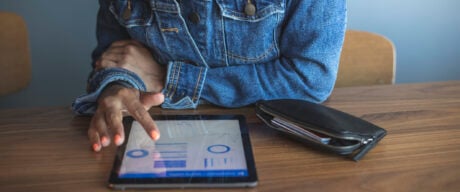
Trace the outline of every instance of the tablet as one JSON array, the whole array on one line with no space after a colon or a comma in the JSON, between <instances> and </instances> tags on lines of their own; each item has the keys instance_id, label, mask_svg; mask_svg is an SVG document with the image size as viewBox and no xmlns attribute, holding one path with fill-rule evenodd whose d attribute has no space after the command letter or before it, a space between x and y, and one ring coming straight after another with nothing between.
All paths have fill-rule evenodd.
<instances>
[{"instance_id":1,"label":"tablet","mask_svg":"<svg viewBox=\"0 0 460 192\"><path fill-rule=\"evenodd\" d=\"M252 187L257 185L257 175L248 132L244 116L240 115L163 115L153 117L162 135L158 141L153 141L139 123L130 117L123 118L127 139L118 149L109 180L109 187L116 189L143 188L177 188L200 187Z\"/></svg>"}]
</instances>

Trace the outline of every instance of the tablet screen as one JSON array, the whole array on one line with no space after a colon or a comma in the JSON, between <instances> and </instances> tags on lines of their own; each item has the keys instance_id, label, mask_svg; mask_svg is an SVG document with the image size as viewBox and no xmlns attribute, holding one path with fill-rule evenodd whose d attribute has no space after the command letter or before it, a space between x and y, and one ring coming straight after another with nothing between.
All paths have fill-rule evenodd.
<instances>
[{"instance_id":1,"label":"tablet screen","mask_svg":"<svg viewBox=\"0 0 460 192\"><path fill-rule=\"evenodd\" d=\"M142 126L134 120L129 137L134 139L129 139L122 163L119 175L120 178L147 178L170 177L203 177L224 176L228 177L237 176L245 176L248 174L244 156L244 152L241 139L238 120L177 120L173 121L161 120L157 120L156 123L160 129L161 137L156 143L148 136Z\"/></svg>"},{"instance_id":2,"label":"tablet screen","mask_svg":"<svg viewBox=\"0 0 460 192\"><path fill-rule=\"evenodd\" d=\"M255 175L252 152L248 146L244 146L245 142L250 145L247 135L247 131L243 125L240 118L233 116L179 116L159 117L155 118L155 122L160 130L161 138L154 142L147 134L143 127L136 121L131 121L128 140L123 148L122 156L122 160L116 171L118 181L136 181L132 184L166 183L177 184L183 183L189 185L195 182L200 184L211 183L229 184L233 182L242 182L256 177L249 174ZM248 167L248 161L250 165L250 170ZM249 153L249 160L247 157Z\"/></svg>"}]
</instances>

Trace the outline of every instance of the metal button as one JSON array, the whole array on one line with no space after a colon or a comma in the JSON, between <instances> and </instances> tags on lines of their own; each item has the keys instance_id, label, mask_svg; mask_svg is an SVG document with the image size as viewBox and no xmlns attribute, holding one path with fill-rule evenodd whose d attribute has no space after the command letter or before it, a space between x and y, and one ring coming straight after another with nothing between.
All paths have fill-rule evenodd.
<instances>
[{"instance_id":1,"label":"metal button","mask_svg":"<svg viewBox=\"0 0 460 192\"><path fill-rule=\"evenodd\" d=\"M125 9L123 13L123 19L127 20L128 19L131 17L131 11L132 13L131 9L132 10L131 4L131 0L129 0L127 3L127 7Z\"/></svg>"},{"instance_id":2,"label":"metal button","mask_svg":"<svg viewBox=\"0 0 460 192\"><path fill-rule=\"evenodd\" d=\"M249 1L245 6L245 14L249 16L253 16L255 14L256 10L256 8L254 4Z\"/></svg>"},{"instance_id":3,"label":"metal button","mask_svg":"<svg viewBox=\"0 0 460 192\"><path fill-rule=\"evenodd\" d=\"M194 12L193 12L189 14L188 19L195 24L198 24L200 20L200 17L198 13Z\"/></svg>"},{"instance_id":4,"label":"metal button","mask_svg":"<svg viewBox=\"0 0 460 192\"><path fill-rule=\"evenodd\" d=\"M131 10L127 8L126 8L123 13L123 19L127 20L128 19L131 17Z\"/></svg>"}]
</instances>

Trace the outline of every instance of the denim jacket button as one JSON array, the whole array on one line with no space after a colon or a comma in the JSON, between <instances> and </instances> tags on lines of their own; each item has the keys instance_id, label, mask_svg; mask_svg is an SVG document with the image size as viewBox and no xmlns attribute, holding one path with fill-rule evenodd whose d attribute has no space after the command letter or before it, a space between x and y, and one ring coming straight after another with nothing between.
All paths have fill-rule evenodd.
<instances>
[{"instance_id":1,"label":"denim jacket button","mask_svg":"<svg viewBox=\"0 0 460 192\"><path fill-rule=\"evenodd\" d=\"M250 2L248 2L245 6L245 14L249 16L253 16L254 15L256 11L256 7Z\"/></svg>"},{"instance_id":2,"label":"denim jacket button","mask_svg":"<svg viewBox=\"0 0 460 192\"><path fill-rule=\"evenodd\" d=\"M199 23L200 19L200 17L198 13L194 12L193 12L189 14L188 18L192 23L197 24Z\"/></svg>"}]
</instances>

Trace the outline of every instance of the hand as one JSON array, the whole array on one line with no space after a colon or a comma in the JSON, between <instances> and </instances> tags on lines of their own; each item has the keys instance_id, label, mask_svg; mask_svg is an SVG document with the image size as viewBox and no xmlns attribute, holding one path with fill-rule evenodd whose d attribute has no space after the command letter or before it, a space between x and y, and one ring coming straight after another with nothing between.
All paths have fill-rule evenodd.
<instances>
[{"instance_id":1,"label":"hand","mask_svg":"<svg viewBox=\"0 0 460 192\"><path fill-rule=\"evenodd\" d=\"M127 88L121 85L113 84L105 88L99 97L98 102L98 107L91 121L90 126L88 131L88 135L94 151L100 151L104 147L110 146L111 140L111 135L113 135L113 140L116 145L121 145L125 139L124 130L122 120L124 111L128 112L131 115L142 125L150 137L154 140L158 140L160 136L159 130L148 112L151 107L159 105L164 102L164 95L161 93L148 93L140 92L136 89L132 88Z\"/></svg>"},{"instance_id":2,"label":"hand","mask_svg":"<svg viewBox=\"0 0 460 192\"><path fill-rule=\"evenodd\" d=\"M123 68L131 71L139 75L146 85L148 92L153 92L158 93L163 89L164 85L164 80L166 71L164 67L160 65L153 59L152 55L147 48L140 43L134 40L122 40L112 43L111 45L101 56L95 63L95 69L98 70L115 67Z\"/></svg>"}]
</instances>

